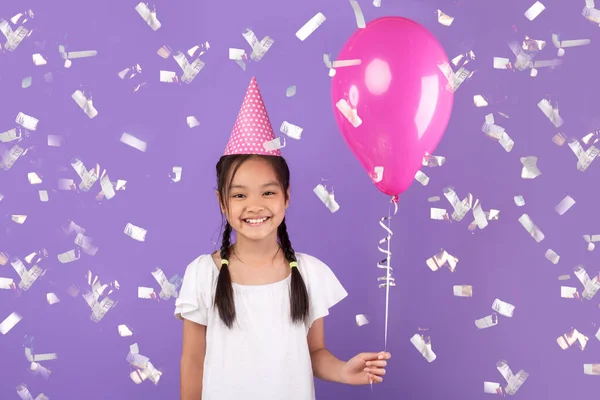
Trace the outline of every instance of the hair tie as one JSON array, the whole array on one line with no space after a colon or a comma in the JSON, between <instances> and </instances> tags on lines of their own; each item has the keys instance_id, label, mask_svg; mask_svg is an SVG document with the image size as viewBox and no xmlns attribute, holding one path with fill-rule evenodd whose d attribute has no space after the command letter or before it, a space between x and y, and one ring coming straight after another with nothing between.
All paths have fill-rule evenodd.
<instances>
[{"instance_id":1,"label":"hair tie","mask_svg":"<svg viewBox=\"0 0 600 400\"><path fill-rule=\"evenodd\" d=\"M224 265L228 265L229 263L227 259L222 259L221 262L222 267Z\"/></svg>"},{"instance_id":2,"label":"hair tie","mask_svg":"<svg viewBox=\"0 0 600 400\"><path fill-rule=\"evenodd\" d=\"M290 267L291 268L298 267L298 263L295 261L289 263Z\"/></svg>"}]
</instances>

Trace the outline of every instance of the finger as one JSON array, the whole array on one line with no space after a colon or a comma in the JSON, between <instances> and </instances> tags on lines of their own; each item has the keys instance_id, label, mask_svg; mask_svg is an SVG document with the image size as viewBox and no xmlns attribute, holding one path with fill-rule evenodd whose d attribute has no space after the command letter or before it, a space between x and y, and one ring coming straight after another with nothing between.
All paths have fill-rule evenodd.
<instances>
[{"instance_id":1,"label":"finger","mask_svg":"<svg viewBox=\"0 0 600 400\"><path fill-rule=\"evenodd\" d=\"M361 353L363 360L368 361L377 360L381 354L382 353L380 353L371 352Z\"/></svg>"},{"instance_id":2,"label":"finger","mask_svg":"<svg viewBox=\"0 0 600 400\"><path fill-rule=\"evenodd\" d=\"M373 383L380 383L384 380L383 379L382 377L370 374L369 375L369 381Z\"/></svg>"},{"instance_id":3,"label":"finger","mask_svg":"<svg viewBox=\"0 0 600 400\"><path fill-rule=\"evenodd\" d=\"M377 354L377 359L386 359L386 360L391 358L391 353L387 352L381 352Z\"/></svg>"},{"instance_id":4,"label":"finger","mask_svg":"<svg viewBox=\"0 0 600 400\"><path fill-rule=\"evenodd\" d=\"M383 360L376 360L374 361L370 361L366 362L366 366L369 367L383 367L387 366L387 361Z\"/></svg>"},{"instance_id":5,"label":"finger","mask_svg":"<svg viewBox=\"0 0 600 400\"><path fill-rule=\"evenodd\" d=\"M386 374L386 370L383 368L365 368L365 372L374 375L382 376Z\"/></svg>"}]
</instances>

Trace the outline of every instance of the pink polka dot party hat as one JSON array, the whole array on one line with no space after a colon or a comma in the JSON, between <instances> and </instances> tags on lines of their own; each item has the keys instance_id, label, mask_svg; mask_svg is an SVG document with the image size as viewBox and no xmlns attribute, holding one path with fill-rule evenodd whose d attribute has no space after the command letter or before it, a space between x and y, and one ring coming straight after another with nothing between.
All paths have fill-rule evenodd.
<instances>
[{"instance_id":1,"label":"pink polka dot party hat","mask_svg":"<svg viewBox=\"0 0 600 400\"><path fill-rule=\"evenodd\" d=\"M255 154L262 155L281 156L280 150L267 150L264 145L267 142L273 141L275 137L258 85L256 79L252 77L235 124L228 143L226 147L224 155L243 154Z\"/></svg>"}]
</instances>

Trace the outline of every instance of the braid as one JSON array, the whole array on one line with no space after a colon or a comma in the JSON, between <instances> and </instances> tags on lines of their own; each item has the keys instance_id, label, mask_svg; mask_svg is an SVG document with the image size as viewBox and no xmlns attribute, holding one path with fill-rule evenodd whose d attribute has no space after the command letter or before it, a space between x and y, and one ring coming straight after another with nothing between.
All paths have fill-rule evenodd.
<instances>
[{"instance_id":1,"label":"braid","mask_svg":"<svg viewBox=\"0 0 600 400\"><path fill-rule=\"evenodd\" d=\"M302 322L308 317L309 311L309 301L307 289L303 279L297 267L293 267L291 274L291 281L290 304L291 317L293 322ZM280 244L286 259L289 262L293 262L297 260L288 235L285 217L279 226L277 231Z\"/></svg>"},{"instance_id":2,"label":"braid","mask_svg":"<svg viewBox=\"0 0 600 400\"><path fill-rule=\"evenodd\" d=\"M233 290L230 272L227 264L221 264L220 271L218 277L215 295L215 299L214 303L218 310L221 319L228 328L232 327L236 316ZM222 245L220 251L220 256L222 260L228 260L230 243L230 237L232 232L232 228L228 221L226 222L223 234Z\"/></svg>"}]
</instances>

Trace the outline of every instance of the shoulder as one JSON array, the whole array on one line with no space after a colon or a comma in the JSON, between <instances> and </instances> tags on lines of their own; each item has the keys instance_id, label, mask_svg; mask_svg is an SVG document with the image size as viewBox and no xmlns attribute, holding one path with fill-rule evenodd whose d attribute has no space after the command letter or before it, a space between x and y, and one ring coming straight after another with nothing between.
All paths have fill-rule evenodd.
<instances>
[{"instance_id":1,"label":"shoulder","mask_svg":"<svg viewBox=\"0 0 600 400\"><path fill-rule=\"evenodd\" d=\"M296 257L298 261L298 266L301 273L311 278L317 277L321 276L325 274L333 274L330 267L324 262L318 258L305 253L301 253L297 252Z\"/></svg>"},{"instance_id":2,"label":"shoulder","mask_svg":"<svg viewBox=\"0 0 600 400\"><path fill-rule=\"evenodd\" d=\"M187 265L185 275L191 279L201 281L211 281L218 271L214 260L211 254L203 254L196 257Z\"/></svg>"}]
</instances>

